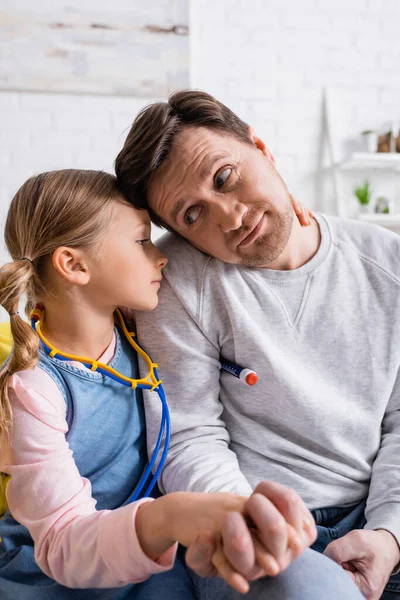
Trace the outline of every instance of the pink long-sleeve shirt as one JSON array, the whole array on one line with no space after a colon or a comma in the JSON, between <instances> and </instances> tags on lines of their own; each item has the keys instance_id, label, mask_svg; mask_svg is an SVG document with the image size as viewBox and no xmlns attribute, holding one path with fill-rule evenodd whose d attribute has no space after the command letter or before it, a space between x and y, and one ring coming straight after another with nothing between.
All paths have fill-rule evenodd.
<instances>
[{"instance_id":1,"label":"pink long-sleeve shirt","mask_svg":"<svg viewBox=\"0 0 400 600\"><path fill-rule=\"evenodd\" d=\"M38 366L31 370L19 372L10 379L9 394L13 412L13 428L9 447L0 455L0 470L12 476L6 490L8 504L14 518L28 529L34 541L36 563L49 576L63 585L82 588L95 587L117 587L144 580L153 574L164 572L172 567L175 559L176 544L154 563L142 550L135 529L135 518L140 505L151 500L145 499L114 510L97 511L95 507L96 501L92 498L90 481L80 475L65 436L67 429L65 401L53 379ZM114 355L115 338L99 360L108 363ZM79 363L70 363L81 369L86 368Z\"/></svg>"}]
</instances>

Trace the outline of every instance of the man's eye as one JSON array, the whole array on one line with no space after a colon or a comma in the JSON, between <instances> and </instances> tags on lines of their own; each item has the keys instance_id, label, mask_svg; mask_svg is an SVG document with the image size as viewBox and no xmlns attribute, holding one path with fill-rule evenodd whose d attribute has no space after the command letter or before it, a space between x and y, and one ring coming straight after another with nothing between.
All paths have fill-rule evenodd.
<instances>
[{"instance_id":1,"label":"man's eye","mask_svg":"<svg viewBox=\"0 0 400 600\"><path fill-rule=\"evenodd\" d=\"M199 206L193 206L195 207L190 207L186 212L184 216L184 220L185 224L190 225L194 223L197 219L199 216L201 211L201 207Z\"/></svg>"},{"instance_id":2,"label":"man's eye","mask_svg":"<svg viewBox=\"0 0 400 600\"><path fill-rule=\"evenodd\" d=\"M228 167L230 168L226 168L218 173L215 179L215 184L218 190L219 189L225 184L225 183L229 178L232 172L232 168Z\"/></svg>"},{"instance_id":3,"label":"man's eye","mask_svg":"<svg viewBox=\"0 0 400 600\"><path fill-rule=\"evenodd\" d=\"M144 239L136 240L136 241L138 244L143 246L146 243L150 241L150 238L146 238Z\"/></svg>"}]
</instances>

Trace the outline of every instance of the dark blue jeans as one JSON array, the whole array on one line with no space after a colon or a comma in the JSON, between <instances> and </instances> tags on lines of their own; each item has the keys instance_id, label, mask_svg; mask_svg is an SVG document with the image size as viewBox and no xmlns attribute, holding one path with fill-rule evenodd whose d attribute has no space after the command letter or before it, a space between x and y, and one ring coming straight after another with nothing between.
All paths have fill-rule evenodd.
<instances>
[{"instance_id":1,"label":"dark blue jeans","mask_svg":"<svg viewBox=\"0 0 400 600\"><path fill-rule=\"evenodd\" d=\"M366 522L364 513L365 505L365 501L355 507L339 508L335 507L318 509L312 511L314 517L317 525L318 537L312 548L319 552L323 552L329 543L343 536L352 530L363 528ZM400 572L390 578L388 582L381 600L400 600Z\"/></svg>"}]
</instances>

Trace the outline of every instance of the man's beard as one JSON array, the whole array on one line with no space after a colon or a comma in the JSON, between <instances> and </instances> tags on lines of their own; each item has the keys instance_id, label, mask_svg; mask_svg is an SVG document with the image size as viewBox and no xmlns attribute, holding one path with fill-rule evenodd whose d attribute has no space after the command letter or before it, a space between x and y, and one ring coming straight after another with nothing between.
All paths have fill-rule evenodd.
<instances>
[{"instance_id":1,"label":"man's beard","mask_svg":"<svg viewBox=\"0 0 400 600\"><path fill-rule=\"evenodd\" d=\"M293 211L291 205L288 205L288 209L283 212L273 212L267 211L264 215L270 222L267 233L261 235L253 242L251 250L248 254L243 254L239 263L244 266L255 267L266 267L280 256L287 245L291 233L293 222Z\"/></svg>"}]
</instances>

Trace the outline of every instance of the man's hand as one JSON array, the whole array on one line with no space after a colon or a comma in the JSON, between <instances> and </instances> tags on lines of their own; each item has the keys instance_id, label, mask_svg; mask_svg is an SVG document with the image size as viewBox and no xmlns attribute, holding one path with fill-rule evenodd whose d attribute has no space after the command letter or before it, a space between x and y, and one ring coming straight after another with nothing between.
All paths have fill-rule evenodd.
<instances>
[{"instance_id":1,"label":"man's hand","mask_svg":"<svg viewBox=\"0 0 400 600\"><path fill-rule=\"evenodd\" d=\"M198 537L194 544L189 546L186 556L186 563L201 576L218 574L239 591L245 593L249 587L247 582L267 575L273 576L282 571L306 549L316 538L316 528L312 516L299 496L292 490L276 483L264 481L258 485L248 500L242 513L230 512L224 516L220 539L205 532Z\"/></svg>"},{"instance_id":2,"label":"man's hand","mask_svg":"<svg viewBox=\"0 0 400 600\"><path fill-rule=\"evenodd\" d=\"M400 561L400 554L399 547L393 535L385 530L364 530L353 530L341 538L330 543L325 550L325 554L340 565L347 571L367 600L379 600L392 571Z\"/></svg>"}]
</instances>

